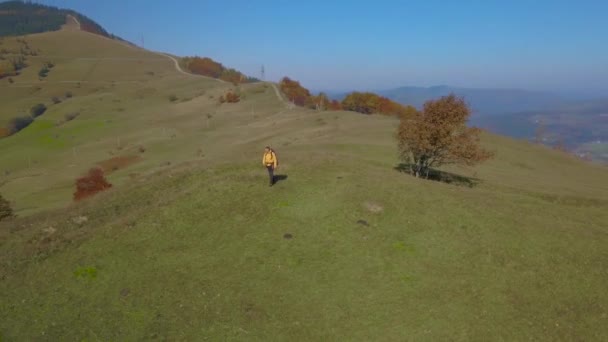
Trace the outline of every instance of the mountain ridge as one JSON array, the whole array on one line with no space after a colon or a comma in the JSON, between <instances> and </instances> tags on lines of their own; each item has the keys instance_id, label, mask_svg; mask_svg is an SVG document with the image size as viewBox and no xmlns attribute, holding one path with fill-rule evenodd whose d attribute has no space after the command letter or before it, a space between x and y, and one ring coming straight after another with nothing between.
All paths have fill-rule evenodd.
<instances>
[{"instance_id":1,"label":"mountain ridge","mask_svg":"<svg viewBox=\"0 0 608 342\"><path fill-rule=\"evenodd\" d=\"M66 24L68 15L75 17L79 22L80 30L92 33L109 38L123 40L109 32L97 22L83 14L73 10L35 3L15 0L0 2L0 37L13 36L17 36L54 31L60 30L62 26Z\"/></svg>"}]
</instances>

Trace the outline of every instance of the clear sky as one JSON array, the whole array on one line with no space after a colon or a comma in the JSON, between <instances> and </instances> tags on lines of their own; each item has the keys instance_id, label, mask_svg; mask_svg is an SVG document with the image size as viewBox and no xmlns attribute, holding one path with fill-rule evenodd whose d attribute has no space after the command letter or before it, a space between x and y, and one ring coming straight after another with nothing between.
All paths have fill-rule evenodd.
<instances>
[{"instance_id":1,"label":"clear sky","mask_svg":"<svg viewBox=\"0 0 608 342\"><path fill-rule=\"evenodd\" d=\"M143 35L146 48L177 54L208 56L253 76L259 77L261 65L265 66L267 80L276 80L285 75L299 80L308 88L325 90L382 89L406 85L427 86L442 84L471 87L510 87L549 90L591 90L608 92L608 0L442 0L365 1L277 0L172 0L38 0L43 3L75 9L94 19L112 33L139 44Z\"/></svg>"}]
</instances>

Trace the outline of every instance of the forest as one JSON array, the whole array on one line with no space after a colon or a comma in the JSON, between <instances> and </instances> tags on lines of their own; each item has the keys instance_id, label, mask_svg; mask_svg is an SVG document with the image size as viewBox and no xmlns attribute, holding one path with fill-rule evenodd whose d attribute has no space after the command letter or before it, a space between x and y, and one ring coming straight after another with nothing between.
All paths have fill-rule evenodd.
<instances>
[{"instance_id":1,"label":"forest","mask_svg":"<svg viewBox=\"0 0 608 342\"><path fill-rule=\"evenodd\" d=\"M17 36L59 30L66 22L66 16L71 15L77 18L81 25L81 30L107 37L115 38L110 34L100 25L91 19L75 11L30 2L18 1L8 1L0 3L0 36Z\"/></svg>"}]
</instances>

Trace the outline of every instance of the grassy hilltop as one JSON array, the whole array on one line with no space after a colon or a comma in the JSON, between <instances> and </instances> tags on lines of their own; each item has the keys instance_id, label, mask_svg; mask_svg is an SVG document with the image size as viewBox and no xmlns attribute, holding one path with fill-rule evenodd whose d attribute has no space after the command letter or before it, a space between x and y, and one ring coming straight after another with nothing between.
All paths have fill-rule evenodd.
<instances>
[{"instance_id":1,"label":"grassy hilltop","mask_svg":"<svg viewBox=\"0 0 608 342\"><path fill-rule=\"evenodd\" d=\"M25 36L29 46L41 52L27 58L28 67L11 82L0 80L0 125L28 112L36 103L44 103L49 109L24 130L0 140L0 193L12 202L19 219L0 223L0 335L3 340L417 340L607 340L608 309L607 274L608 170L546 148L485 133L483 145L497 154L494 159L476 168L445 168L453 175L451 184L417 179L399 172L394 134L398 121L389 117L288 108L270 83L253 83L240 86L179 72L170 58L75 29ZM104 167L114 188L82 202L73 204L74 180L96 164ZM281 160L279 184L269 189L259 160L264 145L273 144ZM240 103L219 105L218 98L230 89L241 94ZM55 65L41 81L37 71L49 61ZM4 38L1 46L19 46L15 38Z\"/></svg>"}]
</instances>

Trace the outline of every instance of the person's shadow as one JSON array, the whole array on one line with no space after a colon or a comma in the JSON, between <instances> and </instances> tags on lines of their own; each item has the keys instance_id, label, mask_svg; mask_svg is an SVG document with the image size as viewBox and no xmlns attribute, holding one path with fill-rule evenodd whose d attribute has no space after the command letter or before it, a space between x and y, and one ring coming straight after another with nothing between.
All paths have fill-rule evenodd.
<instances>
[{"instance_id":1,"label":"person's shadow","mask_svg":"<svg viewBox=\"0 0 608 342\"><path fill-rule=\"evenodd\" d=\"M286 175L282 175L282 174L280 175L274 175L273 183L276 184L282 181L287 180L288 176Z\"/></svg>"}]
</instances>

